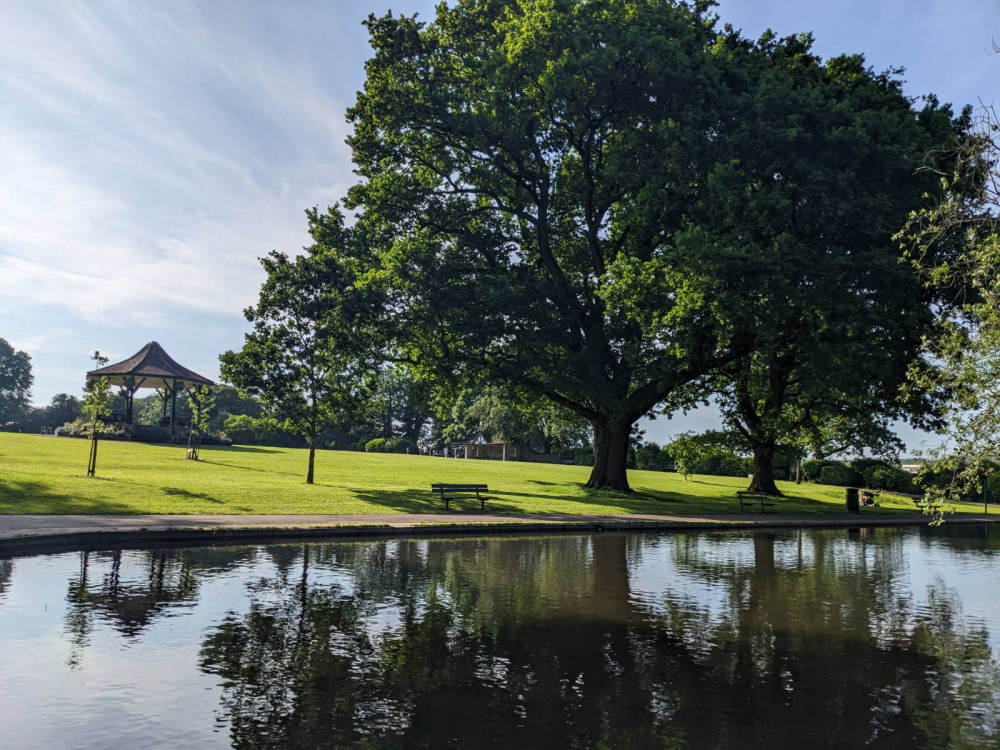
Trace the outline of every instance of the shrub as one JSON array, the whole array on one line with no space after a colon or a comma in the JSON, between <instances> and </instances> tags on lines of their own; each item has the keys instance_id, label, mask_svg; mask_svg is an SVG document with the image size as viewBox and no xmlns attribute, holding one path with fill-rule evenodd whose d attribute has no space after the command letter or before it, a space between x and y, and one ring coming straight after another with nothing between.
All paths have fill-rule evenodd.
<instances>
[{"instance_id":1,"label":"shrub","mask_svg":"<svg viewBox=\"0 0 1000 750\"><path fill-rule=\"evenodd\" d=\"M911 476L900 468L883 463L871 465L862 472L863 482L866 487L883 490L899 492L912 493L914 488Z\"/></svg>"},{"instance_id":2,"label":"shrub","mask_svg":"<svg viewBox=\"0 0 1000 750\"><path fill-rule=\"evenodd\" d=\"M728 453L718 452L704 456L697 461L692 469L694 474L737 477L746 477L749 473L751 464L750 460Z\"/></svg>"},{"instance_id":3,"label":"shrub","mask_svg":"<svg viewBox=\"0 0 1000 750\"><path fill-rule=\"evenodd\" d=\"M392 453L406 453L408 448L411 453L418 453L416 441L408 438L402 437L380 438L371 439L365 444L364 448L366 452Z\"/></svg>"},{"instance_id":4,"label":"shrub","mask_svg":"<svg viewBox=\"0 0 1000 750\"><path fill-rule=\"evenodd\" d=\"M387 452L386 444L387 442L385 438L380 437L372 439L365 443L364 448L366 452Z\"/></svg>"},{"instance_id":5,"label":"shrub","mask_svg":"<svg viewBox=\"0 0 1000 750\"><path fill-rule=\"evenodd\" d=\"M239 444L260 445L294 446L302 444L302 438L288 431L283 423L271 418L263 417L256 418L245 414L230 414L224 421L223 425L225 434L229 436L232 442Z\"/></svg>"},{"instance_id":6,"label":"shrub","mask_svg":"<svg viewBox=\"0 0 1000 750\"><path fill-rule=\"evenodd\" d=\"M873 468L891 466L885 460L869 457L861 457L851 461L849 465L864 478L866 472Z\"/></svg>"},{"instance_id":7,"label":"shrub","mask_svg":"<svg viewBox=\"0 0 1000 750\"><path fill-rule=\"evenodd\" d=\"M842 466L841 463L834 461L813 459L802 462L802 473L804 478L809 481L819 481L822 469L828 466Z\"/></svg>"},{"instance_id":8,"label":"shrub","mask_svg":"<svg viewBox=\"0 0 1000 750\"><path fill-rule=\"evenodd\" d=\"M582 449L574 452L573 458L574 464L585 466L593 466L594 462L594 455L593 450L587 449Z\"/></svg>"},{"instance_id":9,"label":"shrub","mask_svg":"<svg viewBox=\"0 0 1000 750\"><path fill-rule=\"evenodd\" d=\"M862 478L854 469L847 465L834 463L823 467L820 473L819 479L819 483L828 485L839 486L856 486L860 484Z\"/></svg>"},{"instance_id":10,"label":"shrub","mask_svg":"<svg viewBox=\"0 0 1000 750\"><path fill-rule=\"evenodd\" d=\"M55 430L54 435L67 437L90 438L90 425L89 421L85 421L82 416L71 422L69 422ZM100 439L105 440L124 440L129 438L129 435L123 428L116 426L105 425L100 434Z\"/></svg>"},{"instance_id":11,"label":"shrub","mask_svg":"<svg viewBox=\"0 0 1000 750\"><path fill-rule=\"evenodd\" d=\"M987 479L987 489L989 500L992 502L1000 502L1000 473L996 473L990 475Z\"/></svg>"}]
</instances>

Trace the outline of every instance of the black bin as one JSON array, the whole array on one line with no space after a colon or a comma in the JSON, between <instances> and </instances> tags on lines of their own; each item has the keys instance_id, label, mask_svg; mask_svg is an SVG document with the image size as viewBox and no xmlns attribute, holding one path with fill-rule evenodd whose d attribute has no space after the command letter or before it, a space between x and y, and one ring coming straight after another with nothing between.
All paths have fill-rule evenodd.
<instances>
[{"instance_id":1,"label":"black bin","mask_svg":"<svg viewBox=\"0 0 1000 750\"><path fill-rule=\"evenodd\" d=\"M859 489L854 487L848 487L846 490L846 506L847 512L854 513L860 513L859 493Z\"/></svg>"}]
</instances>

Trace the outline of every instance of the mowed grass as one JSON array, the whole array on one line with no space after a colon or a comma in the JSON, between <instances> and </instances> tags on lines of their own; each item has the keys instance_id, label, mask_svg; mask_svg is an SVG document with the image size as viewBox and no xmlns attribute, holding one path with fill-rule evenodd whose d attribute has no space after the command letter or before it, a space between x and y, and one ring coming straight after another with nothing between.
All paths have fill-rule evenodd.
<instances>
[{"instance_id":1,"label":"mowed grass","mask_svg":"<svg viewBox=\"0 0 1000 750\"><path fill-rule=\"evenodd\" d=\"M324 514L441 513L444 507L430 491L431 482L476 482L490 485L488 509L498 513L567 514L718 514L738 512L735 492L746 487L746 479L698 475L690 482L673 473L634 471L628 473L634 494L587 491L583 486L590 472L587 467L335 451L317 451L315 485L304 484L307 452L300 449L255 447L203 448L200 461L185 460L185 447L108 441L100 443L96 478L85 477L89 443L80 439L0 433L0 514ZM843 488L779 483L786 498L778 500L774 511L805 514L844 513ZM883 507L864 511L880 513L914 512L910 499L881 497ZM458 501L452 508L478 510L478 503Z\"/></svg>"}]
</instances>

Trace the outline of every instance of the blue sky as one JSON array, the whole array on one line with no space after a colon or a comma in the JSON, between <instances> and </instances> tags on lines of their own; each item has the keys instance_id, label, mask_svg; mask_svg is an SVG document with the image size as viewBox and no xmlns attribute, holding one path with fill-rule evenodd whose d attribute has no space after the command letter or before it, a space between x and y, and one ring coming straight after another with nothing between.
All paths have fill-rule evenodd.
<instances>
[{"instance_id":1,"label":"blue sky","mask_svg":"<svg viewBox=\"0 0 1000 750\"><path fill-rule=\"evenodd\" d=\"M90 353L97 348L116 361L155 338L184 365L216 378L218 353L240 345L245 324L240 311L254 301L262 276L256 258L272 249L294 252L306 243L304 208L334 202L353 181L344 112L363 82L363 64L369 50L361 22L370 12L431 13L433 3L410 0L295 2L74 2L5 0L0 21L0 336L33 355L35 403L47 403L56 392L79 393ZM957 105L998 100L1000 57L988 54L994 39L1000 41L1000 0L797 0L722 0L720 17L755 37L768 26L781 34L813 30L820 55L862 51L874 67L905 66L906 89L912 96L931 92ZM647 425L647 437L661 441L683 429L704 429L717 424L712 409ZM922 439L906 430L904 436L913 447Z\"/></svg>"}]
</instances>

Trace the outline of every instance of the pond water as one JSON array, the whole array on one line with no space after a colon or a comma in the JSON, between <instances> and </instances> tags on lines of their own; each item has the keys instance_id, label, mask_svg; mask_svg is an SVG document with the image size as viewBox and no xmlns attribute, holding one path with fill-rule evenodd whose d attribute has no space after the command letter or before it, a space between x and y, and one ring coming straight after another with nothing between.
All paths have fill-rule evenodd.
<instances>
[{"instance_id":1,"label":"pond water","mask_svg":"<svg viewBox=\"0 0 1000 750\"><path fill-rule=\"evenodd\" d=\"M374 541L61 553L0 560L0 745L7 747L469 747L495 745L510 747L1000 747L1000 527L946 525L940 529L699 533Z\"/></svg>"}]
</instances>

